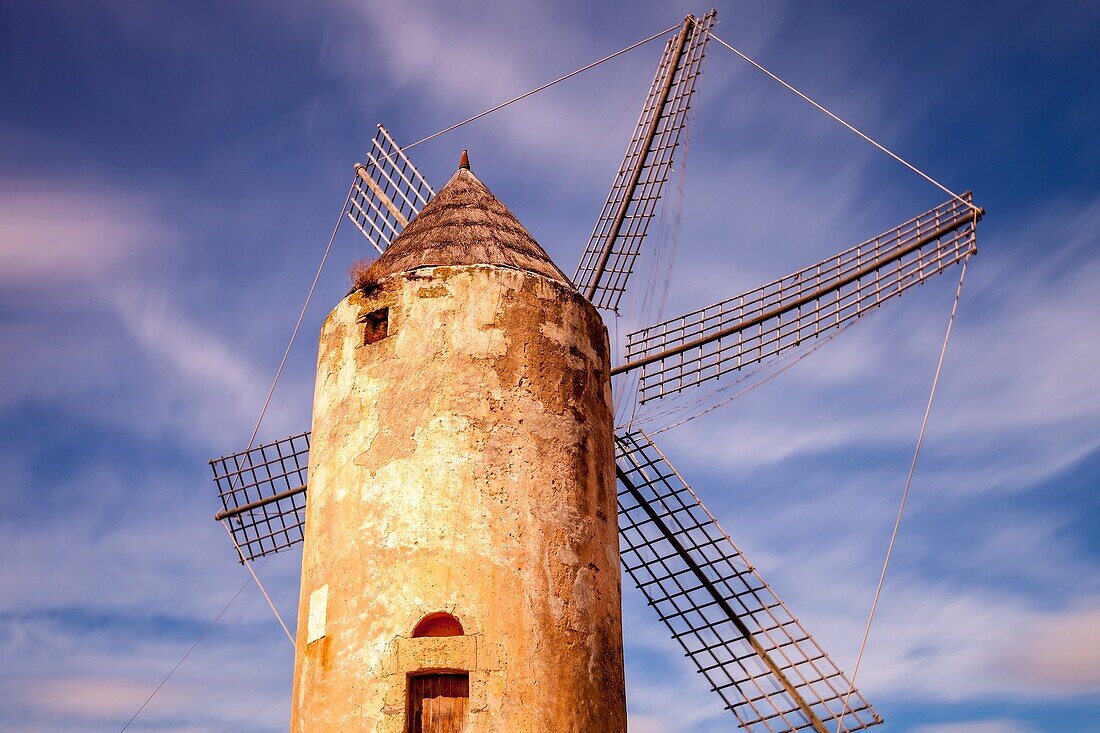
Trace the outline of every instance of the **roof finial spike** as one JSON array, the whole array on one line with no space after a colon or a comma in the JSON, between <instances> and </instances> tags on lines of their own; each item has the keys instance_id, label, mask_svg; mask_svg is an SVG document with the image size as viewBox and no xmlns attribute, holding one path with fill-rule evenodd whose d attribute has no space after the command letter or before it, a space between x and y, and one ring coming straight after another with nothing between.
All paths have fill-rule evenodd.
<instances>
[{"instance_id":1,"label":"roof finial spike","mask_svg":"<svg viewBox=\"0 0 1100 733\"><path fill-rule=\"evenodd\" d=\"M463 149L460 158L459 164L459 168L468 170L470 169L470 165L468 153L467 149Z\"/></svg>"}]
</instances>

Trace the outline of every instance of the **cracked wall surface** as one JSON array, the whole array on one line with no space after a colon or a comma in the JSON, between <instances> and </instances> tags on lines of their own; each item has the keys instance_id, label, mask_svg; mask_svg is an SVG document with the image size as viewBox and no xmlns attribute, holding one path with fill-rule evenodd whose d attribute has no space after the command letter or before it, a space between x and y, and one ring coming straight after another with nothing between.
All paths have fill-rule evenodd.
<instances>
[{"instance_id":1,"label":"cracked wall surface","mask_svg":"<svg viewBox=\"0 0 1100 733\"><path fill-rule=\"evenodd\" d=\"M406 676L431 669L470 672L470 732L622 733L626 730L608 342L604 324L594 308L570 288L540 275L502 266L427 267L387 278L370 295L354 291L333 310L322 329L318 359L291 731L404 731ZM409 639L418 620L437 610L454 614L465 629L461 637ZM322 636L307 643L310 597L327 584ZM388 336L365 345L366 315L389 307Z\"/></svg>"}]
</instances>

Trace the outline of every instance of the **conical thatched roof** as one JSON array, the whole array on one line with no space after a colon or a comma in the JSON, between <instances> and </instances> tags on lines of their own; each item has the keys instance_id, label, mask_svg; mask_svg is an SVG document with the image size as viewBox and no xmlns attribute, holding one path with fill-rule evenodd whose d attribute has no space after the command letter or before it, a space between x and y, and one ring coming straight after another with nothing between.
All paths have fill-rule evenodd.
<instances>
[{"instance_id":1,"label":"conical thatched roof","mask_svg":"<svg viewBox=\"0 0 1100 733\"><path fill-rule=\"evenodd\" d=\"M540 274L573 287L570 281L554 264L546 253L502 202L469 170L464 157L463 164L446 184L390 245L371 268L374 277L379 279L397 273L430 266L487 264L511 267Z\"/></svg>"}]
</instances>

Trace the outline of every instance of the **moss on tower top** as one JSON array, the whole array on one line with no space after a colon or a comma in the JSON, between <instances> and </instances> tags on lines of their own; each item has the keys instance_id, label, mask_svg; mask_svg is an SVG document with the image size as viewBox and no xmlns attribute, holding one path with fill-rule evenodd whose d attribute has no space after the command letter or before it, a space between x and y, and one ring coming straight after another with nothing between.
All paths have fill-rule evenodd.
<instances>
[{"instance_id":1,"label":"moss on tower top","mask_svg":"<svg viewBox=\"0 0 1100 733\"><path fill-rule=\"evenodd\" d=\"M370 280L376 282L390 275L424 267L485 264L509 267L536 273L573 287L571 283L507 207L465 166L458 169L447 183L370 267Z\"/></svg>"}]
</instances>

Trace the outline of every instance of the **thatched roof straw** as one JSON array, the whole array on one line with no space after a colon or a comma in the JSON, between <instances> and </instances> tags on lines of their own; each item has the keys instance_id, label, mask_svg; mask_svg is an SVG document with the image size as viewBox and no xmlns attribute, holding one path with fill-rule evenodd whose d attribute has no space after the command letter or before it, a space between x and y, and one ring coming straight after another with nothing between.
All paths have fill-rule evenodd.
<instances>
[{"instance_id":1,"label":"thatched roof straw","mask_svg":"<svg viewBox=\"0 0 1100 733\"><path fill-rule=\"evenodd\" d=\"M431 266L486 264L511 267L540 274L573 287L570 281L553 263L546 253L502 202L466 167L460 167L448 182L371 266L371 275L376 281L393 274Z\"/></svg>"}]
</instances>

